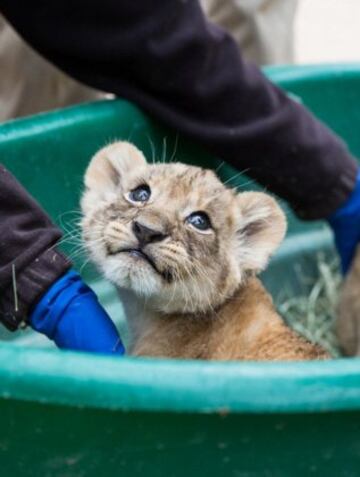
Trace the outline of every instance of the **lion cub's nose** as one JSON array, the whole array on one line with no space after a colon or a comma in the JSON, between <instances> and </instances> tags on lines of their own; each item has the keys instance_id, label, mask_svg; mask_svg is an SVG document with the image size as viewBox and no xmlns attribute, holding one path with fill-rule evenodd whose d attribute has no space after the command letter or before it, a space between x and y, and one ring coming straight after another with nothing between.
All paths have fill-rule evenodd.
<instances>
[{"instance_id":1,"label":"lion cub's nose","mask_svg":"<svg viewBox=\"0 0 360 477\"><path fill-rule=\"evenodd\" d=\"M167 236L163 232L150 228L141 223L137 221L133 221L132 228L134 234L139 242L140 246L145 245L149 243L157 242L162 240Z\"/></svg>"}]
</instances>

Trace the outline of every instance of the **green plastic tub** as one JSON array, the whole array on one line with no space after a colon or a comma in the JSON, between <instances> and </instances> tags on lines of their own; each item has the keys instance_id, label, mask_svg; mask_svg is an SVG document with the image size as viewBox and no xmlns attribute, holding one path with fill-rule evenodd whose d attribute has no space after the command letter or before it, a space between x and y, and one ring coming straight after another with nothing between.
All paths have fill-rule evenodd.
<instances>
[{"instance_id":1,"label":"green plastic tub","mask_svg":"<svg viewBox=\"0 0 360 477\"><path fill-rule=\"evenodd\" d=\"M68 477L145 476L171 477L204 476L265 477L296 476L360 476L360 360L352 359L315 363L216 363L104 357L56 350L44 339L27 331L11 335L2 330L0 339L0 476ZM153 149L158 157L170 157L176 148L176 159L216 167L221 162L152 120L126 101L116 100L85 105L0 125L0 159L35 196L57 222L65 229L72 228L77 216L83 173L92 154L107 142L120 138L133 141L151 158ZM267 74L302 101L346 139L355 154L360 155L360 64L347 66L271 68ZM314 274L314 256L321 249L333 254L329 230L321 223L304 223L294 218L289 211L290 230L287 239L263 278L276 300L284 288L292 295L305 292L297 271L299 267L308 274ZM75 258L76 265L95 288L126 338L126 331L122 318L122 310L114 292L81 257ZM220 170L224 178L230 178L235 171L223 166ZM73 253L71 246L65 244L66 252ZM249 182L245 177L239 183Z\"/></svg>"}]
</instances>

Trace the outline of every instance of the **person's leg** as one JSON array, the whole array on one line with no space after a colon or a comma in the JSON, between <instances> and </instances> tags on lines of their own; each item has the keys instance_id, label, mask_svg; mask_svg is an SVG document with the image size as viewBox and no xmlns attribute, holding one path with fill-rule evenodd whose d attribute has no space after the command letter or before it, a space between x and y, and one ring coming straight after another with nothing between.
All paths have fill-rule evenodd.
<instances>
[{"instance_id":1,"label":"person's leg","mask_svg":"<svg viewBox=\"0 0 360 477\"><path fill-rule=\"evenodd\" d=\"M226 29L233 36L240 47L245 57L261 65L281 63L292 63L294 59L294 19L298 0L201 0L201 4L210 20Z\"/></svg>"},{"instance_id":2,"label":"person's leg","mask_svg":"<svg viewBox=\"0 0 360 477\"><path fill-rule=\"evenodd\" d=\"M0 105L0 121L36 113L87 101L99 98L102 94L70 78L53 66L28 46L0 14Z\"/></svg>"}]
</instances>

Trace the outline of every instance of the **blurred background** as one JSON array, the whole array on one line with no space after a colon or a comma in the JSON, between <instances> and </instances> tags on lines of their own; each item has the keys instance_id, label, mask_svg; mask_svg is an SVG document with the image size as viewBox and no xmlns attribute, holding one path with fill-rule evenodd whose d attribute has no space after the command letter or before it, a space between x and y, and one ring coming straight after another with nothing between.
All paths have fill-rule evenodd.
<instances>
[{"instance_id":1,"label":"blurred background","mask_svg":"<svg viewBox=\"0 0 360 477\"><path fill-rule=\"evenodd\" d=\"M199 0L205 13L211 21L220 25L231 33L246 58L260 65L313 63L360 62L360 0ZM106 92L95 91L69 78L41 57L27 45L23 41L0 14L0 105L0 122L10 119L96 99L107 97Z\"/></svg>"},{"instance_id":2,"label":"blurred background","mask_svg":"<svg viewBox=\"0 0 360 477\"><path fill-rule=\"evenodd\" d=\"M342 62L360 62L360 0L299 0L295 20L294 30L295 36L295 63Z\"/></svg>"}]
</instances>

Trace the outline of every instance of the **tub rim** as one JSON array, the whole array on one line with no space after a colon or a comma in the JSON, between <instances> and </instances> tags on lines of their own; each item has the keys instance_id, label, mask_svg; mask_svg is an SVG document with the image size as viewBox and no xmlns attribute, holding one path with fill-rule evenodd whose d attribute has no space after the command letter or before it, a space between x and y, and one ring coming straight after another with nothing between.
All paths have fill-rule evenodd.
<instances>
[{"instance_id":1,"label":"tub rim","mask_svg":"<svg viewBox=\"0 0 360 477\"><path fill-rule=\"evenodd\" d=\"M327 361L258 363L252 362L218 362L102 356L76 352L22 348L4 342L0 347L0 397L4 398L78 407L131 411L218 413L300 413L360 410L360 358L340 359Z\"/></svg>"}]
</instances>

